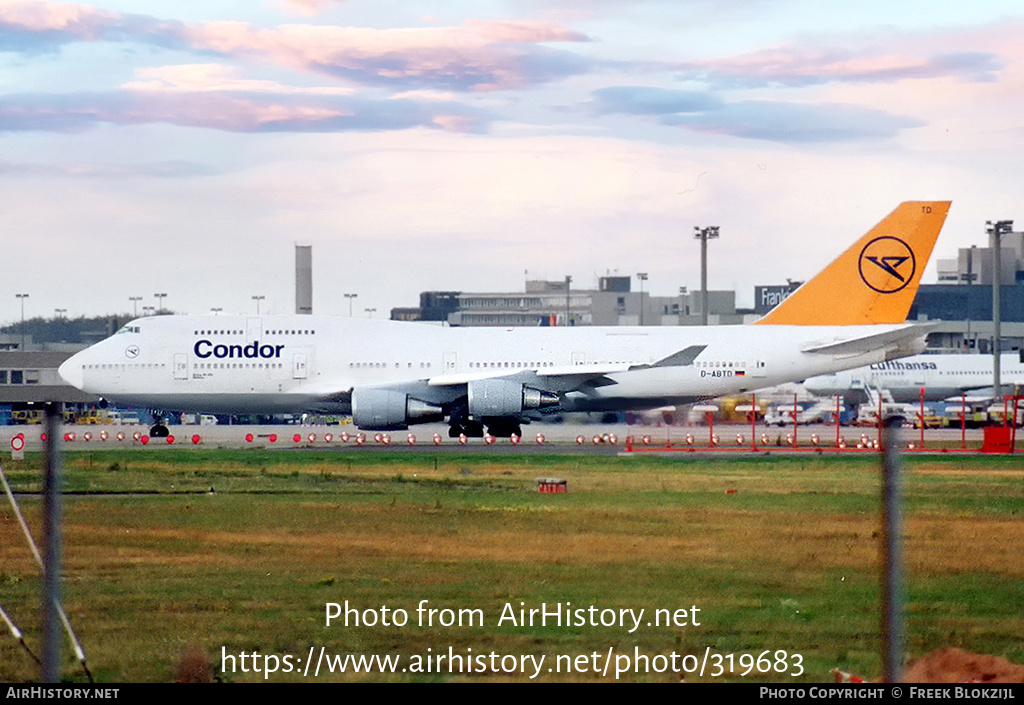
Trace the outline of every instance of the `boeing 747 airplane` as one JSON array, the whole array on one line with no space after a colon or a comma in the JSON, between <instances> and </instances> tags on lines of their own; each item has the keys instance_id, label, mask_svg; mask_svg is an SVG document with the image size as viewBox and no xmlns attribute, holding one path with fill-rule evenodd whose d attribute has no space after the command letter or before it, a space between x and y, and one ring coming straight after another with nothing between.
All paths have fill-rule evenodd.
<instances>
[{"instance_id":1,"label":"boeing 747 airplane","mask_svg":"<svg viewBox=\"0 0 1024 705\"><path fill-rule=\"evenodd\" d=\"M904 323L950 202L904 202L819 274L753 325L708 327L451 328L415 323L299 315L267 316L152 316L131 321L111 337L71 357L60 368L60 375L71 385L119 404L178 412L260 414L314 411L351 414L355 425L364 430L399 430L418 423L447 420L451 435L521 435L521 423L550 412L657 408L747 391L919 353L928 328ZM166 435L167 429L157 424L152 435Z\"/></svg>"},{"instance_id":2,"label":"boeing 747 airplane","mask_svg":"<svg viewBox=\"0 0 1024 705\"><path fill-rule=\"evenodd\" d=\"M813 394L825 396L842 395L849 401L859 403L867 402L870 390L888 390L895 402L912 403L920 401L923 388L925 401L959 400L960 395L965 394L973 401L996 401L993 386L993 356L974 354L930 354L914 356L894 361L876 363L850 370L809 378L804 383L805 388ZM1001 384L1007 393L1024 384L1024 351L1001 355Z\"/></svg>"}]
</instances>

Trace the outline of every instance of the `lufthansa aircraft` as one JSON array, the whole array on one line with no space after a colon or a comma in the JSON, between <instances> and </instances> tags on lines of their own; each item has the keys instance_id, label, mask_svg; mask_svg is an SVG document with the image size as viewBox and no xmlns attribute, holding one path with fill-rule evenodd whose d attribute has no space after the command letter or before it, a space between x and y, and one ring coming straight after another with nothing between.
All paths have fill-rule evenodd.
<instances>
[{"instance_id":1,"label":"lufthansa aircraft","mask_svg":"<svg viewBox=\"0 0 1024 705\"><path fill-rule=\"evenodd\" d=\"M732 394L919 353L928 328L904 323L950 202L904 202L824 270L753 325L706 327L620 327L454 328L415 323L298 315L268 316L154 316L133 320L111 337L71 357L60 368L60 375L73 386L119 404L170 411L238 414L319 411L351 414L355 425L364 430L399 430L417 423L447 420L451 435L521 435L521 423L555 411L646 409ZM164 435L168 430L158 424L152 435Z\"/></svg>"},{"instance_id":2,"label":"lufthansa aircraft","mask_svg":"<svg viewBox=\"0 0 1024 705\"><path fill-rule=\"evenodd\" d=\"M895 402L910 403L920 401L923 388L925 401L959 400L961 394L968 395L975 402L994 400L993 379L993 356L974 354L930 354L910 357L899 360L876 363L861 368L814 377L806 380L803 386L813 394L830 396L842 393L849 401L860 402L868 401L868 390L888 390ZM1024 351L1001 355L1001 382L1006 391L1024 385Z\"/></svg>"}]
</instances>

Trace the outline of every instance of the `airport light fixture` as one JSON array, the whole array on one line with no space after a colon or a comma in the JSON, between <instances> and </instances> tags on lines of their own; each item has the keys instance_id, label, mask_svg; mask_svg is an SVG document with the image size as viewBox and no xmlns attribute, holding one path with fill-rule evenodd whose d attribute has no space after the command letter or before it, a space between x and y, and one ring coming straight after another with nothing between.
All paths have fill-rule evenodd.
<instances>
[{"instance_id":1,"label":"airport light fixture","mask_svg":"<svg viewBox=\"0 0 1024 705\"><path fill-rule=\"evenodd\" d=\"M156 309L158 313L164 310L163 305L163 299L168 295L165 293L154 293L154 297L158 299L158 305Z\"/></svg>"},{"instance_id":2,"label":"airport light fixture","mask_svg":"<svg viewBox=\"0 0 1024 705\"><path fill-rule=\"evenodd\" d=\"M128 299L133 302L133 317L137 317L138 303L144 297L138 296L132 296Z\"/></svg>"},{"instance_id":3,"label":"airport light fixture","mask_svg":"<svg viewBox=\"0 0 1024 705\"><path fill-rule=\"evenodd\" d=\"M260 301L265 299L265 295L253 295L251 298L256 301L257 315L260 315Z\"/></svg>"},{"instance_id":4,"label":"airport light fixture","mask_svg":"<svg viewBox=\"0 0 1024 705\"><path fill-rule=\"evenodd\" d=\"M378 309L374 308L366 308L364 309L368 314L368 318L372 318L372 314Z\"/></svg>"},{"instance_id":5,"label":"airport light fixture","mask_svg":"<svg viewBox=\"0 0 1024 705\"><path fill-rule=\"evenodd\" d=\"M223 309L222 307L212 307L210 310L216 315L220 313Z\"/></svg>"},{"instance_id":6,"label":"airport light fixture","mask_svg":"<svg viewBox=\"0 0 1024 705\"><path fill-rule=\"evenodd\" d=\"M569 274L565 276L566 296L566 326L571 326L571 302L570 295L572 278Z\"/></svg>"},{"instance_id":7,"label":"airport light fixture","mask_svg":"<svg viewBox=\"0 0 1024 705\"><path fill-rule=\"evenodd\" d=\"M694 238L701 240L701 307L702 325L708 325L708 302L707 279L707 241L710 239L715 239L719 238L719 226L710 226L703 228L694 225Z\"/></svg>"},{"instance_id":8,"label":"airport light fixture","mask_svg":"<svg viewBox=\"0 0 1024 705\"><path fill-rule=\"evenodd\" d=\"M352 317L353 313L352 309L353 299L359 295L356 293L346 293L342 295L349 300L349 316Z\"/></svg>"},{"instance_id":9,"label":"airport light fixture","mask_svg":"<svg viewBox=\"0 0 1024 705\"><path fill-rule=\"evenodd\" d=\"M976 245L972 245L967 251L967 272L960 275L960 279L966 282L967 286L971 286L978 276L973 270L973 262ZM969 292L967 296L966 325L966 335L964 347L965 351L969 350L971 346L971 296Z\"/></svg>"},{"instance_id":10,"label":"airport light fixture","mask_svg":"<svg viewBox=\"0 0 1024 705\"><path fill-rule=\"evenodd\" d=\"M154 314L155 310L156 309L152 306L144 306L143 309L143 315L145 316L149 316Z\"/></svg>"},{"instance_id":11,"label":"airport light fixture","mask_svg":"<svg viewBox=\"0 0 1024 705\"><path fill-rule=\"evenodd\" d=\"M996 222L986 221L986 231L990 238L990 246L992 250L993 266L993 338L992 342L993 356L993 386L994 396L997 401L1002 396L1001 385L1001 265L1001 236L1012 232L1013 220L1002 220Z\"/></svg>"},{"instance_id":12,"label":"airport light fixture","mask_svg":"<svg viewBox=\"0 0 1024 705\"><path fill-rule=\"evenodd\" d=\"M21 302L21 351L24 351L25 347L25 330L24 307L24 300L29 297L29 294L14 294Z\"/></svg>"},{"instance_id":13,"label":"airport light fixture","mask_svg":"<svg viewBox=\"0 0 1024 705\"><path fill-rule=\"evenodd\" d=\"M636 273L640 283L640 312L639 323L642 327L644 324L644 283L648 278L648 272Z\"/></svg>"},{"instance_id":14,"label":"airport light fixture","mask_svg":"<svg viewBox=\"0 0 1024 705\"><path fill-rule=\"evenodd\" d=\"M62 318L66 318L65 314L67 313L67 309L63 308L55 308L55 317L59 319Z\"/></svg>"}]
</instances>

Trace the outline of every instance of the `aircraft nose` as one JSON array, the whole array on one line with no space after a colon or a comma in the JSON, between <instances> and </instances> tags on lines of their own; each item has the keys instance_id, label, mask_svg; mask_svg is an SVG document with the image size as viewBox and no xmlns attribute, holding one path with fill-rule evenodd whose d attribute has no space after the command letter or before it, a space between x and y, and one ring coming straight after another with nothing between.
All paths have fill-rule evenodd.
<instances>
[{"instance_id":1,"label":"aircraft nose","mask_svg":"<svg viewBox=\"0 0 1024 705\"><path fill-rule=\"evenodd\" d=\"M77 353L68 359L58 367L58 371L59 375L66 383L79 389L83 389L84 381L84 376L82 366L82 353Z\"/></svg>"}]
</instances>

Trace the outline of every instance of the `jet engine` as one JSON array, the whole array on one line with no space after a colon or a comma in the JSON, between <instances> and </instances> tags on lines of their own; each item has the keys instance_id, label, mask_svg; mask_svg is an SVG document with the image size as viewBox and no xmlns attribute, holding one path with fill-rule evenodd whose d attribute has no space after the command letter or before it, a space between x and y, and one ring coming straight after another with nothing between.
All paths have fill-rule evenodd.
<instances>
[{"instance_id":1,"label":"jet engine","mask_svg":"<svg viewBox=\"0 0 1024 705\"><path fill-rule=\"evenodd\" d=\"M518 416L524 411L553 406L559 404L559 398L556 394L528 387L522 383L501 379L485 379L468 383L468 411L473 418Z\"/></svg>"},{"instance_id":2,"label":"jet engine","mask_svg":"<svg viewBox=\"0 0 1024 705\"><path fill-rule=\"evenodd\" d=\"M406 393L394 390L369 388L357 389L352 391L352 416L354 424L361 429L370 430L404 430L411 424L444 420L444 411L440 406L412 398Z\"/></svg>"}]
</instances>

